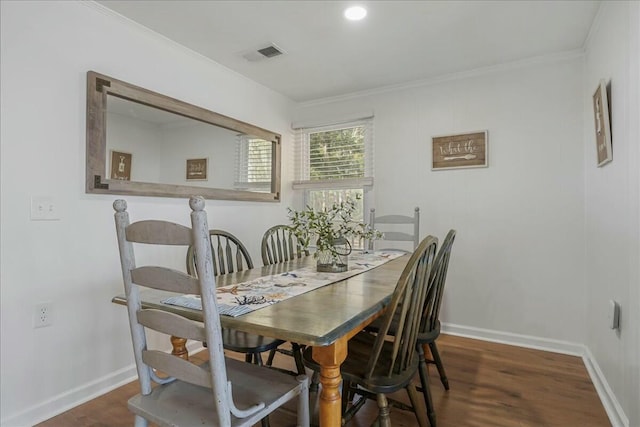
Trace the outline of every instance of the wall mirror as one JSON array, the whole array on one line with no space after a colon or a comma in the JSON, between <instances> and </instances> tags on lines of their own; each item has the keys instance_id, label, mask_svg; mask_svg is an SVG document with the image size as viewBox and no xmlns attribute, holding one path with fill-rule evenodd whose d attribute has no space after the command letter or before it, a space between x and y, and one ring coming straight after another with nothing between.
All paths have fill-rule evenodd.
<instances>
[{"instance_id":1,"label":"wall mirror","mask_svg":"<svg viewBox=\"0 0 640 427\"><path fill-rule=\"evenodd\" d=\"M121 194L164 197L188 197L198 194L209 199L252 201L280 201L281 135L261 128L89 70L87 74L87 136L86 193Z\"/></svg>"}]
</instances>

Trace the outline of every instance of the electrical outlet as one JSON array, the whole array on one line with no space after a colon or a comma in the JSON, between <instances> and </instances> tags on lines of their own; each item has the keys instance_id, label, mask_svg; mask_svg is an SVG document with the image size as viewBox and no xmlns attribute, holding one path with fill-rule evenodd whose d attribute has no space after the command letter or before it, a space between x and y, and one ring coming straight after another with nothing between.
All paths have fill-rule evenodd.
<instances>
[{"instance_id":1,"label":"electrical outlet","mask_svg":"<svg viewBox=\"0 0 640 427\"><path fill-rule=\"evenodd\" d=\"M619 329L620 325L620 305L617 301L611 300L609 302L608 319L609 327L612 329Z\"/></svg>"},{"instance_id":2,"label":"electrical outlet","mask_svg":"<svg viewBox=\"0 0 640 427\"><path fill-rule=\"evenodd\" d=\"M31 198L31 221L45 221L58 220L60 219L58 213L56 201L53 197L41 196L35 197L35 196Z\"/></svg>"},{"instance_id":3,"label":"electrical outlet","mask_svg":"<svg viewBox=\"0 0 640 427\"><path fill-rule=\"evenodd\" d=\"M50 326L52 325L52 307L51 303L41 303L36 305L34 310L33 317L34 328L40 328Z\"/></svg>"}]
</instances>

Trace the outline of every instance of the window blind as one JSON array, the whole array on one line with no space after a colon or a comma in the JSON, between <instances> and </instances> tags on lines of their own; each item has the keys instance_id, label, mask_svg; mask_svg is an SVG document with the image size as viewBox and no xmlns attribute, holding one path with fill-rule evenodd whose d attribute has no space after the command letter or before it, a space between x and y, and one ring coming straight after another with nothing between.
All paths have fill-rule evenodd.
<instances>
[{"instance_id":1,"label":"window blind","mask_svg":"<svg viewBox=\"0 0 640 427\"><path fill-rule=\"evenodd\" d=\"M332 125L297 129L294 136L296 164L296 179L293 184L293 189L334 188L348 188L367 187L373 185L373 119L364 119L357 121Z\"/></svg>"},{"instance_id":2,"label":"window blind","mask_svg":"<svg viewBox=\"0 0 640 427\"><path fill-rule=\"evenodd\" d=\"M272 163L273 143L268 141L243 135L239 135L237 140L236 157L236 178L234 186L237 189L256 191L270 191L271 186L272 172L271 167Z\"/></svg>"}]
</instances>

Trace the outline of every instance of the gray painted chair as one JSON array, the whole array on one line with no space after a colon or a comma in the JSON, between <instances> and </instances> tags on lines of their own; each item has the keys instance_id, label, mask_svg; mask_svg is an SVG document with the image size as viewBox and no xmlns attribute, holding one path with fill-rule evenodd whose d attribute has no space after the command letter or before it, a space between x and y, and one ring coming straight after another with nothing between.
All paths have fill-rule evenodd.
<instances>
[{"instance_id":1,"label":"gray painted chair","mask_svg":"<svg viewBox=\"0 0 640 427\"><path fill-rule=\"evenodd\" d=\"M287 225L277 225L270 228L264 233L261 244L261 252L263 265L272 265L292 260L309 254L309 250L302 250L301 246L293 233L291 228Z\"/></svg>"},{"instance_id":2,"label":"gray painted chair","mask_svg":"<svg viewBox=\"0 0 640 427\"><path fill-rule=\"evenodd\" d=\"M420 239L419 229L420 211L419 207L415 207L413 216L399 215L389 215L377 216L375 207L370 210L370 218L369 223L371 227L376 229L384 234L382 241L413 242L413 250L418 246ZM374 241L369 241L369 250L374 250ZM411 226L411 232L406 230L407 226ZM397 231L403 227L406 231Z\"/></svg>"},{"instance_id":3,"label":"gray painted chair","mask_svg":"<svg viewBox=\"0 0 640 427\"><path fill-rule=\"evenodd\" d=\"M309 426L308 393L308 378L301 376L295 378L274 370L226 358L223 351L221 326L216 304L215 279L204 198L192 197L190 201L192 228L164 221L142 221L130 224L125 200L114 201L116 228L134 352L141 392L129 400L127 407L136 414L135 426L147 426L149 421L162 426L251 426L288 401L298 397L298 426ZM136 267L133 243L195 246L195 262L199 274L197 278L166 267L149 265ZM203 310L203 323L195 322L181 315L160 310L141 308L140 287L183 293L201 295ZM153 348L146 338L146 328L170 335L174 335L208 343L209 361L201 366ZM160 378L155 374L160 371L168 376Z\"/></svg>"},{"instance_id":4,"label":"gray painted chair","mask_svg":"<svg viewBox=\"0 0 640 427\"><path fill-rule=\"evenodd\" d=\"M266 266L280 263L300 258L304 255L309 256L309 250L303 250L297 239L288 225L277 225L270 228L264 233L261 244L261 251L263 263ZM302 348L298 343L291 343L292 350L279 348L271 350L267 362L268 366L272 365L276 352L293 357L295 362L298 374L305 374L305 369L302 360L301 352Z\"/></svg>"},{"instance_id":5,"label":"gray painted chair","mask_svg":"<svg viewBox=\"0 0 640 427\"><path fill-rule=\"evenodd\" d=\"M386 395L405 388L412 404L402 408L414 411L420 427L426 427L428 423L425 410L412 381L418 371L420 360L416 343L421 321L422 310L428 296L433 294L429 278L437 247L437 238L428 235L418 246L411 256L397 283L396 287L380 324L379 334L360 332L348 341L347 356L340 369L343 380L342 398L343 410L343 424L347 422L369 397L378 401L379 413L376 426L391 427L389 402ZM305 366L319 372L319 365L313 360L310 347L303 352ZM393 323L397 326L395 340L391 341L385 339ZM348 406L355 394L363 397L350 408Z\"/></svg>"}]
</instances>

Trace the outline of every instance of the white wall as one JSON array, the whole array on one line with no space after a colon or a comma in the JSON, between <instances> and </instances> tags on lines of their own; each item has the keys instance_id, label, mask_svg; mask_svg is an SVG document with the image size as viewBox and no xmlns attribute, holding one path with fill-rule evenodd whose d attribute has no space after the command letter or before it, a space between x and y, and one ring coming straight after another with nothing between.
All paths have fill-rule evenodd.
<instances>
[{"instance_id":1,"label":"white wall","mask_svg":"<svg viewBox=\"0 0 640 427\"><path fill-rule=\"evenodd\" d=\"M1 362L0 423L7 426L30 425L132 377L132 354L125 309L109 302L114 295L123 292L111 204L118 196L89 195L84 193L85 151L86 71L93 70L283 134L284 156L290 156L290 101L275 93L216 64L110 14L94 4L81 2L0 2L1 10L1 207ZM286 208L291 202L291 173L285 170L282 203L262 203L207 201L210 225L230 230L247 243L256 263L260 264L259 249L261 235L269 226L286 220ZM152 217L188 223L189 208L186 199L127 197L133 220ZM59 209L60 221L32 222L29 218L31 196L54 196ZM53 303L53 327L32 329L33 304L45 301Z\"/></svg>"},{"instance_id":2,"label":"white wall","mask_svg":"<svg viewBox=\"0 0 640 427\"><path fill-rule=\"evenodd\" d=\"M586 284L588 317L586 343L628 419L620 416L621 423L636 427L640 426L640 351L638 347L640 338L640 251L638 247L640 240L639 187L640 153L638 124L640 120L639 100L640 22L640 5L636 2L604 2L596 19L586 49L583 95L584 103L584 165L586 180ZM596 165L596 158L592 98L600 79L609 80L611 88L611 117L613 161L599 169ZM617 332L608 328L607 314L608 304L612 298L622 305L621 329Z\"/></svg>"},{"instance_id":3,"label":"white wall","mask_svg":"<svg viewBox=\"0 0 640 427\"><path fill-rule=\"evenodd\" d=\"M584 248L582 113L582 59L574 55L563 60L477 74L471 77L326 102L307 103L296 111L296 121L303 121L374 109L375 147L374 205L378 213L412 213L415 205L421 208L421 236L432 234L443 240L450 227L458 231L452 254L442 315L443 322L465 328L467 332L478 328L581 344L585 339ZM488 129L489 167L478 169L431 171L431 137Z\"/></svg>"}]
</instances>

